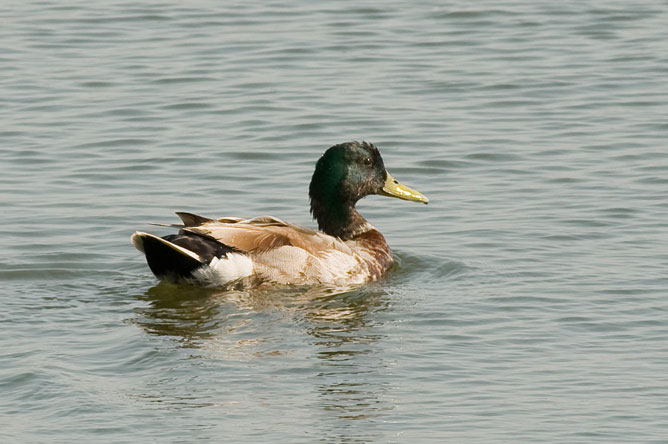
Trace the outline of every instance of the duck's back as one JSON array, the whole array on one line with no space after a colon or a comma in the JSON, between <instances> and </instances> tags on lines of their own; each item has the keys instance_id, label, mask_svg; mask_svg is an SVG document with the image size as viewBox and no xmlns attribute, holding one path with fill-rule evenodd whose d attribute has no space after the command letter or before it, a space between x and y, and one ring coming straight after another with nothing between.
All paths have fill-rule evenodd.
<instances>
[{"instance_id":1,"label":"duck's back","mask_svg":"<svg viewBox=\"0 0 668 444\"><path fill-rule=\"evenodd\" d=\"M290 224L279 219L267 216L246 220L235 218L225 218L214 220L197 220L197 225L180 214L186 225L185 230L212 238L224 244L246 253L252 259L254 275L262 280L287 284L340 283L359 283L372 279L376 279L393 263L389 248L382 234L373 227L352 239L345 241L321 232Z\"/></svg>"}]
</instances>

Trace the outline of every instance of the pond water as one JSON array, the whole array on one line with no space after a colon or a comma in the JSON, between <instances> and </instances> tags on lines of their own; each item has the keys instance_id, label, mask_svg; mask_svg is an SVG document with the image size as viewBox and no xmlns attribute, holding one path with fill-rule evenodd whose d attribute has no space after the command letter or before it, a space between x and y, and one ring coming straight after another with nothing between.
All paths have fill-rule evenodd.
<instances>
[{"instance_id":1,"label":"pond water","mask_svg":"<svg viewBox=\"0 0 668 444\"><path fill-rule=\"evenodd\" d=\"M312 3L122 2L13 2L1 6L0 147L1 258L0 435L2 442L440 442L664 442L668 433L668 82L668 12L665 2L454 2ZM386 235L398 263L383 280L344 292L319 287L229 291L159 284L128 239L135 229L168 234L148 222L177 222L174 210L215 217L272 215L311 228L307 190L315 161L328 146L351 140L368 140L378 146L392 175L430 197L428 206L371 196L359 203L360 212Z\"/></svg>"}]
</instances>

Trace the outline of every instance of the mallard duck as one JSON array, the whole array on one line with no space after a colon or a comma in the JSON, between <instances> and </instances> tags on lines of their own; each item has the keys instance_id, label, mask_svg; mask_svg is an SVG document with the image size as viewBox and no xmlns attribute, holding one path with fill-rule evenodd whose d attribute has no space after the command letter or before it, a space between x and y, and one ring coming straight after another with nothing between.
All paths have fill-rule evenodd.
<instances>
[{"instance_id":1,"label":"mallard duck","mask_svg":"<svg viewBox=\"0 0 668 444\"><path fill-rule=\"evenodd\" d=\"M376 194L427 204L429 200L426 196L401 184L387 172L378 149L371 143L348 142L331 147L318 159L309 187L310 209L320 231L303 228L269 216L246 219L228 217L212 219L188 213L178 212L183 225L157 224L180 228L179 233L161 237L143 232L135 232L131 238L133 245L146 256L149 267L158 278L170 281L189 281L211 286L222 286L239 281L253 286L260 283L295 284L354 284L378 279L394 263L390 249L383 235L360 215L355 207L356 202L365 196Z\"/></svg>"}]
</instances>

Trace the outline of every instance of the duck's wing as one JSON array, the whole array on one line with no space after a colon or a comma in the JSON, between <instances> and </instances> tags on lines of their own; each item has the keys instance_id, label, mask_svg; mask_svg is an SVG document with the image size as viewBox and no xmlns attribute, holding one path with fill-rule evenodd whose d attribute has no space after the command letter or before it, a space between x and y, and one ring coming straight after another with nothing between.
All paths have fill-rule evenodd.
<instances>
[{"instance_id":1,"label":"duck's wing","mask_svg":"<svg viewBox=\"0 0 668 444\"><path fill-rule=\"evenodd\" d=\"M177 213L184 223L183 230L194 232L215 239L224 244L245 252L252 252L267 251L288 245L300 248L312 254L316 254L329 250L337 250L344 253L351 254L350 247L339 239L321 232L301 227L270 216L265 216L249 219L232 218L210 219L188 213Z\"/></svg>"}]
</instances>

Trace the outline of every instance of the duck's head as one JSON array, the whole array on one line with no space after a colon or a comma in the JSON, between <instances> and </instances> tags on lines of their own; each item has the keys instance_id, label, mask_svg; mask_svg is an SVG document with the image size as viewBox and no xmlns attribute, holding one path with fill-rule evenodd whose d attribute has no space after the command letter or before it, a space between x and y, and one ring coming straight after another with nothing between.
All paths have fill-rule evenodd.
<instances>
[{"instance_id":1,"label":"duck's head","mask_svg":"<svg viewBox=\"0 0 668 444\"><path fill-rule=\"evenodd\" d=\"M428 204L429 200L426 196L400 183L389 174L385 168L383 160L378 149L372 144L365 142L348 142L330 147L318 160L309 188L309 195L311 199L311 211L318 222L320 229L330 234L345 238L347 233L355 229L349 225L365 222L354 219L362 217L354 210L355 203L365 196L376 194Z\"/></svg>"}]
</instances>

